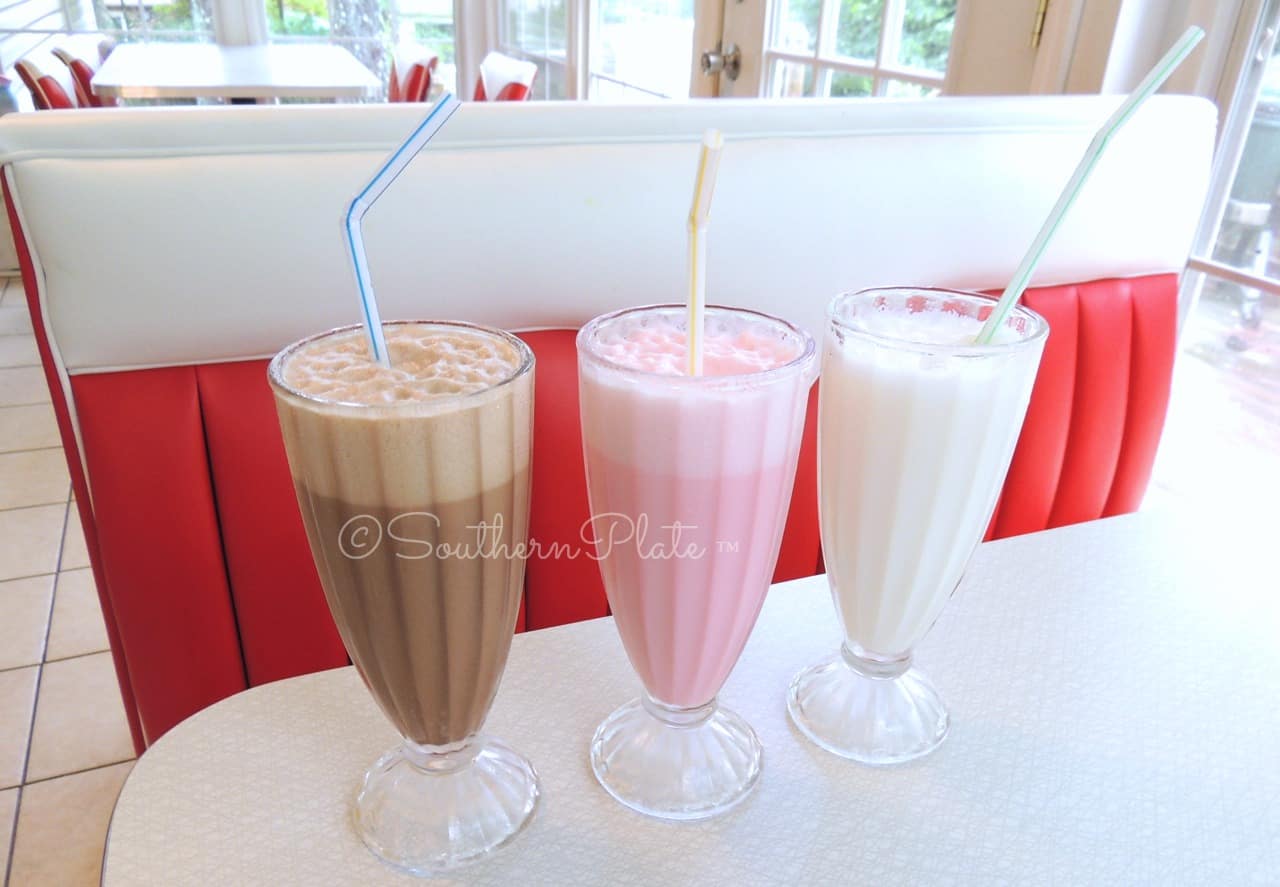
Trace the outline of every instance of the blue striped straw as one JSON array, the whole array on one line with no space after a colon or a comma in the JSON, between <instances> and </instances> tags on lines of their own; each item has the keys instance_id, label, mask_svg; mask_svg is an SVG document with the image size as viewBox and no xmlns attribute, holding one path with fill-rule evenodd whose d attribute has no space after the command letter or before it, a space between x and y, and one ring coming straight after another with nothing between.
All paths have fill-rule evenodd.
<instances>
[{"instance_id":1,"label":"blue striped straw","mask_svg":"<svg viewBox=\"0 0 1280 887\"><path fill-rule=\"evenodd\" d=\"M363 319L372 360L381 366L390 366L380 313L376 301L363 239L362 224L366 213L460 106L460 102L450 93L445 93L408 137L388 158L365 186L350 203L343 222L350 251L363 312Z\"/></svg>"}]
</instances>

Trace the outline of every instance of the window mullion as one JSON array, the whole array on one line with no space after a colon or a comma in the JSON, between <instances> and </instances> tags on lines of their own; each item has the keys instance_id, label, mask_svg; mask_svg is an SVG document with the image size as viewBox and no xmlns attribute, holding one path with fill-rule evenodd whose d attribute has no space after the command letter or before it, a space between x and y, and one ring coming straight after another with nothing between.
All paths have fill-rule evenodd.
<instances>
[{"instance_id":1,"label":"window mullion","mask_svg":"<svg viewBox=\"0 0 1280 887\"><path fill-rule=\"evenodd\" d=\"M877 68L896 65L898 56L905 13L905 0L885 0L882 16L880 41L878 46L876 62ZM884 94L878 90L881 83L877 83L877 95Z\"/></svg>"},{"instance_id":2,"label":"window mullion","mask_svg":"<svg viewBox=\"0 0 1280 887\"><path fill-rule=\"evenodd\" d=\"M833 71L830 67L820 66L815 70L814 83L814 95L818 97L826 98L831 96L831 86Z\"/></svg>"},{"instance_id":3,"label":"window mullion","mask_svg":"<svg viewBox=\"0 0 1280 887\"><path fill-rule=\"evenodd\" d=\"M590 28L595 4L590 0L569 0L567 11L568 18L566 38L567 42L565 63L568 98L575 99L585 99L589 97L590 71L591 67L590 50Z\"/></svg>"},{"instance_id":4,"label":"window mullion","mask_svg":"<svg viewBox=\"0 0 1280 887\"><path fill-rule=\"evenodd\" d=\"M1193 256L1209 259L1220 233L1223 217L1256 109L1270 54L1275 44L1267 42L1269 30L1274 41L1274 29L1280 26L1280 2L1271 1L1262 12L1239 76L1239 81L1231 107L1220 118L1219 137L1205 211L1202 215L1191 251Z\"/></svg>"},{"instance_id":5,"label":"window mullion","mask_svg":"<svg viewBox=\"0 0 1280 887\"><path fill-rule=\"evenodd\" d=\"M836 40L839 24L841 0L823 0L820 10L818 26L818 38L815 44L816 58L829 58L835 54ZM818 73L815 69L815 83Z\"/></svg>"}]
</instances>

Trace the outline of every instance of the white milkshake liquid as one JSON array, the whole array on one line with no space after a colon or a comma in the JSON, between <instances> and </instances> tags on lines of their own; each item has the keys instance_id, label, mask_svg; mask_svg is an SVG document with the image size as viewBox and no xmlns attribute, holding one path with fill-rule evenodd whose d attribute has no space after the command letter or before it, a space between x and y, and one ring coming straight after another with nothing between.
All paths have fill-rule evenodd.
<instances>
[{"instance_id":1,"label":"white milkshake liquid","mask_svg":"<svg viewBox=\"0 0 1280 887\"><path fill-rule=\"evenodd\" d=\"M819 482L823 552L835 604L852 652L883 660L904 659L932 626L960 579L992 516L1022 425L1047 332L1045 323L1029 311L1014 311L993 346L973 346L990 300L925 290L886 290L877 300L838 300L826 337L820 389L819 434Z\"/></svg>"}]
</instances>

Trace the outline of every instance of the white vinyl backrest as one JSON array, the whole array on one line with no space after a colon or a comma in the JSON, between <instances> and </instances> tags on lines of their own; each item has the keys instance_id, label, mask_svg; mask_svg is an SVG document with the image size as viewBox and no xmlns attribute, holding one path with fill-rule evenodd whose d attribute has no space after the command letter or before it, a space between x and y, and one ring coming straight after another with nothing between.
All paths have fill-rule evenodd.
<instances>
[{"instance_id":1,"label":"white vinyl backrest","mask_svg":"<svg viewBox=\"0 0 1280 887\"><path fill-rule=\"evenodd\" d=\"M620 106L562 103L467 103L368 215L364 236L384 318L457 318L514 329L578 326L598 313L634 304L684 300L686 292L686 221L699 140L706 127L718 127L726 138L709 233L709 300L779 313L818 333L829 298L840 291L889 283L987 288L1004 286L1095 130L1117 104L1113 97L918 100L914 101L717 101ZM422 106L337 105L120 110L10 115L0 122L0 154L34 261L48 333L66 373L266 357L299 336L359 320L355 290L340 223L347 202L424 111ZM1041 264L1036 284L1181 271L1205 194L1215 131L1213 105L1190 97L1157 97L1116 138Z\"/></svg>"}]
</instances>

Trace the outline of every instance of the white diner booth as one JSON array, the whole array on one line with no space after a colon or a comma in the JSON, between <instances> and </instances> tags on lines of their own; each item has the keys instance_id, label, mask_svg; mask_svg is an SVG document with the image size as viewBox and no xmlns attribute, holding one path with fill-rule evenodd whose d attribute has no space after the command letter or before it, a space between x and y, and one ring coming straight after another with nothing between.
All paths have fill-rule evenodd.
<instances>
[{"instance_id":1,"label":"white diner booth","mask_svg":"<svg viewBox=\"0 0 1280 887\"><path fill-rule=\"evenodd\" d=\"M1235 851L1276 839L1279 777L1256 724L1276 717L1251 675L1275 668L1276 656L1247 629L1251 611L1229 591L1216 610L1216 567L1199 557L1183 522L1136 514L1000 541L981 548L968 578L920 653L954 709L954 734L934 756L898 769L861 768L811 747L787 722L782 699L788 675L833 649L838 634L822 576L777 585L725 694L765 741L764 775L753 797L727 818L681 827L642 818L612 802L592 780L585 747L596 722L636 688L612 625L604 618L517 636L489 728L531 756L543 779L545 801L531 826L497 856L460 874L469 883L703 883L1042 880L1068 870L1091 882L1262 880L1274 873ZM710 237L709 299L778 314L821 336L825 306L835 292L888 283L990 289L1002 287L1115 98L1079 97L860 103L737 101L630 106L467 104L368 215L365 238L383 317L448 317L515 330L575 329L602 311L683 297L689 181L698 140L708 126L726 134ZM65 417L63 442L92 470L79 408L85 380L154 369L211 366L267 357L298 337L357 320L356 294L339 227L345 203L421 116L421 107L338 105L52 112L0 120L0 156L50 377ZM148 742L115 807L102 883L403 883L362 848L346 817L361 770L393 737L350 667L266 683L207 707ZM1216 122L1211 105L1195 98L1156 97L1115 140L1039 266L1033 286L1177 273L1183 267L1206 190ZM83 514L101 520L93 470L85 471ZM144 671L125 649L115 659L124 679ZM1227 796L1240 798L1240 817L1215 816ZM105 571L104 604L118 593ZM201 626L173 624L195 639Z\"/></svg>"}]
</instances>

